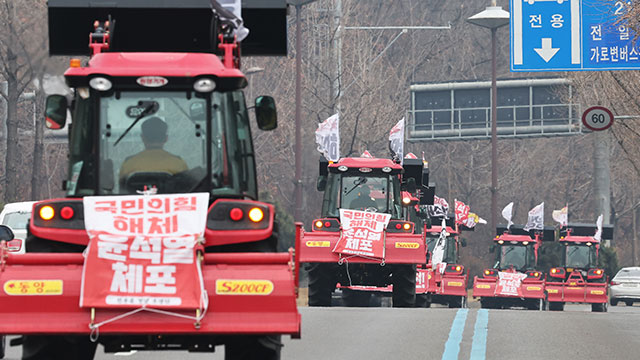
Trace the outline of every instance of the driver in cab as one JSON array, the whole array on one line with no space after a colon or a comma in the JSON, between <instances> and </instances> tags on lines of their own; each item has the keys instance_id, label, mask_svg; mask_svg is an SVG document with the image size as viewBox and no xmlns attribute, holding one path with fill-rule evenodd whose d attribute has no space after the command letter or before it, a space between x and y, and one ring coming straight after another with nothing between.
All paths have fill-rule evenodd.
<instances>
[{"instance_id":1,"label":"driver in cab","mask_svg":"<svg viewBox=\"0 0 640 360\"><path fill-rule=\"evenodd\" d=\"M168 152L163 149L164 145L168 141L167 130L167 125L161 118L153 116L143 122L141 126L141 136L145 149L139 153L129 157L124 161L120 169L119 175L121 183L125 181L129 175L138 172L156 172L167 173L173 175L188 170L187 165L183 159Z\"/></svg>"},{"instance_id":2,"label":"driver in cab","mask_svg":"<svg viewBox=\"0 0 640 360\"><path fill-rule=\"evenodd\" d=\"M364 210L373 208L373 209L377 210L377 205L375 201L370 194L370 190L369 186L365 185L360 185L358 190L357 197L350 202L350 208L357 210Z\"/></svg>"}]
</instances>

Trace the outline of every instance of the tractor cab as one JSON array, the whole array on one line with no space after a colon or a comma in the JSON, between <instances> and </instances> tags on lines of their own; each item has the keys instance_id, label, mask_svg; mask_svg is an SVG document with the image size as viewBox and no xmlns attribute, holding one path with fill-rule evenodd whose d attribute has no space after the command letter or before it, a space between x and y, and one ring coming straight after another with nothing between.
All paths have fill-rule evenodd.
<instances>
[{"instance_id":1,"label":"tractor cab","mask_svg":"<svg viewBox=\"0 0 640 360\"><path fill-rule=\"evenodd\" d=\"M466 241L460 238L461 230L474 230L460 225L456 225L453 216L445 218L445 234L442 233L442 218L431 218L429 223L425 227L425 238L428 254L428 262L431 263L431 256L439 240L444 236L444 252L442 262L450 264L455 264L459 262L459 253L460 247L466 246Z\"/></svg>"},{"instance_id":2,"label":"tractor cab","mask_svg":"<svg viewBox=\"0 0 640 360\"><path fill-rule=\"evenodd\" d=\"M239 45L228 27L217 28L211 24L220 19L208 9L188 9L159 8L143 19L130 19L134 12L114 9L90 8L82 9L84 23L68 15L74 10L54 3L50 10L51 22L59 24L72 18L67 26L52 28L50 50L52 55L81 54L88 51L91 59L84 64L80 59L73 59L64 75L68 86L74 90L72 100L60 95L49 95L46 105L46 126L52 130L65 127L68 112L72 114L73 123L69 125L69 166L68 177L63 186L69 197L136 194L146 190L163 193L209 192L212 199L223 197L257 199L254 153L249 122L249 115L242 90L248 82L239 68ZM165 20L171 23L179 16L171 11L192 11L191 16L205 16L206 30L196 27L196 31L172 25L174 36L157 43L157 36L147 33ZM260 129L271 130L277 126L275 103L271 97L262 96L255 99L256 118ZM90 33L88 47L84 36L84 49L73 41L62 42L68 29L86 29L87 19L96 20ZM194 43L178 42L183 38L194 38Z\"/></svg>"},{"instance_id":3,"label":"tractor cab","mask_svg":"<svg viewBox=\"0 0 640 360\"><path fill-rule=\"evenodd\" d=\"M509 230L504 226L497 226L497 235L494 239L494 244L491 250L496 252L495 264L493 268L485 270L485 275L495 274L496 270L501 271L509 271L528 272L533 271L537 268L538 250L543 241L553 241L554 232L552 227L547 227L543 230L533 230L525 231L521 225L512 225Z\"/></svg>"},{"instance_id":4,"label":"tractor cab","mask_svg":"<svg viewBox=\"0 0 640 360\"><path fill-rule=\"evenodd\" d=\"M403 166L389 159L363 157L359 158L344 158L335 163L320 159L320 175L318 181L318 191L324 191L321 215L323 219L314 221L313 230L331 231L331 226L337 227L334 231L338 231L338 219L340 215L340 209L349 209L391 214L391 222L387 228L392 231L407 232L414 232L414 223L410 221L402 221L409 219L407 207L412 206L419 202L429 201L428 195L421 195L428 192L428 188L422 186L422 161L417 162L411 161Z\"/></svg>"},{"instance_id":5,"label":"tractor cab","mask_svg":"<svg viewBox=\"0 0 640 360\"><path fill-rule=\"evenodd\" d=\"M561 254L562 252L561 266L552 268L549 274L552 278L561 279L565 279L574 272L578 272L582 278L590 280L604 279L604 271L598 268L598 257L601 244L600 240L594 237L598 227L594 224L580 224L574 223L562 228L560 232L559 242L562 246ZM613 228L610 224L603 227L601 239L611 239L613 234Z\"/></svg>"}]
</instances>

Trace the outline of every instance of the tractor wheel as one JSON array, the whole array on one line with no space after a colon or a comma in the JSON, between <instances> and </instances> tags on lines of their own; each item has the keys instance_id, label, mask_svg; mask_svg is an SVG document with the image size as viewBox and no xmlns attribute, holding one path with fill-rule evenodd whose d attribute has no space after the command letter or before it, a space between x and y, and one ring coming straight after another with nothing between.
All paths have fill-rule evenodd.
<instances>
[{"instance_id":1,"label":"tractor wheel","mask_svg":"<svg viewBox=\"0 0 640 360\"><path fill-rule=\"evenodd\" d=\"M280 335L271 335L267 336L249 336L235 337L225 343L225 360L279 360L281 357L281 352L282 344Z\"/></svg>"},{"instance_id":2,"label":"tractor wheel","mask_svg":"<svg viewBox=\"0 0 640 360\"><path fill-rule=\"evenodd\" d=\"M592 303L592 312L607 312L607 303Z\"/></svg>"},{"instance_id":3,"label":"tractor wheel","mask_svg":"<svg viewBox=\"0 0 640 360\"><path fill-rule=\"evenodd\" d=\"M633 306L633 301L631 300L626 300L625 302L626 306Z\"/></svg>"},{"instance_id":4,"label":"tractor wheel","mask_svg":"<svg viewBox=\"0 0 640 360\"><path fill-rule=\"evenodd\" d=\"M562 302L549 302L548 305L548 309L551 311L563 311L564 309L564 303Z\"/></svg>"},{"instance_id":5,"label":"tractor wheel","mask_svg":"<svg viewBox=\"0 0 640 360\"><path fill-rule=\"evenodd\" d=\"M426 308L430 307L430 300L429 295L425 293L426 294L417 294L416 296L415 307L418 308Z\"/></svg>"},{"instance_id":6,"label":"tractor wheel","mask_svg":"<svg viewBox=\"0 0 640 360\"><path fill-rule=\"evenodd\" d=\"M416 300L416 295L415 291L416 283L416 265L398 265L393 269L392 278L393 287L392 300L392 307L414 307Z\"/></svg>"},{"instance_id":7,"label":"tractor wheel","mask_svg":"<svg viewBox=\"0 0 640 360\"><path fill-rule=\"evenodd\" d=\"M619 300L615 298L611 298L610 302L612 306L617 306L617 305L619 301Z\"/></svg>"},{"instance_id":8,"label":"tractor wheel","mask_svg":"<svg viewBox=\"0 0 640 360\"><path fill-rule=\"evenodd\" d=\"M448 307L451 308L462 308L463 306L463 298L461 295L460 297L456 297L448 302Z\"/></svg>"},{"instance_id":9,"label":"tractor wheel","mask_svg":"<svg viewBox=\"0 0 640 360\"><path fill-rule=\"evenodd\" d=\"M365 291L360 291L348 289L342 289L342 298L344 306L349 307L369 307L372 293Z\"/></svg>"},{"instance_id":10,"label":"tractor wheel","mask_svg":"<svg viewBox=\"0 0 640 360\"><path fill-rule=\"evenodd\" d=\"M22 360L55 360L78 359L85 359L90 360L94 358L96 350L97 344L90 341L88 336L50 336L31 335L23 337L23 343Z\"/></svg>"},{"instance_id":11,"label":"tractor wheel","mask_svg":"<svg viewBox=\"0 0 640 360\"><path fill-rule=\"evenodd\" d=\"M90 360L94 358L97 344L90 341L89 337L85 335L79 336L29 335L23 337L22 360L42 360L85 359ZM26 252L35 253L81 253L85 248L85 246L71 244L47 240L35 237L29 234L26 241Z\"/></svg>"},{"instance_id":12,"label":"tractor wheel","mask_svg":"<svg viewBox=\"0 0 640 360\"><path fill-rule=\"evenodd\" d=\"M1 336L0 343L0 359L3 359L5 355L6 343L6 338L5 336Z\"/></svg>"},{"instance_id":13,"label":"tractor wheel","mask_svg":"<svg viewBox=\"0 0 640 360\"><path fill-rule=\"evenodd\" d=\"M369 307L381 307L382 305L382 296L374 293L374 294L371 295L369 303Z\"/></svg>"},{"instance_id":14,"label":"tractor wheel","mask_svg":"<svg viewBox=\"0 0 640 360\"><path fill-rule=\"evenodd\" d=\"M308 271L309 283L308 287L309 293L309 306L331 306L331 295L335 287L335 282L332 281L333 270L329 264L321 263L311 263Z\"/></svg>"},{"instance_id":15,"label":"tractor wheel","mask_svg":"<svg viewBox=\"0 0 640 360\"><path fill-rule=\"evenodd\" d=\"M491 309L493 308L493 304L488 300L481 299L480 301L482 310L483 309Z\"/></svg>"}]
</instances>

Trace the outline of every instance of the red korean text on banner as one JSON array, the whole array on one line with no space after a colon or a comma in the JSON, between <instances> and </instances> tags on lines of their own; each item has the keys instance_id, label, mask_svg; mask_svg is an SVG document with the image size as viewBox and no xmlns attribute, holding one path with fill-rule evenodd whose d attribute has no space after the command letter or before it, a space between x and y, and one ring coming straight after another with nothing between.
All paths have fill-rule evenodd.
<instances>
[{"instance_id":1,"label":"red korean text on banner","mask_svg":"<svg viewBox=\"0 0 640 360\"><path fill-rule=\"evenodd\" d=\"M203 306L204 289L195 253L197 242L204 234L208 202L208 193L189 194L101 197L84 197L85 223L90 239L83 270L80 306L99 308L136 308L143 307L173 309L197 309Z\"/></svg>"},{"instance_id":2,"label":"red korean text on banner","mask_svg":"<svg viewBox=\"0 0 640 360\"><path fill-rule=\"evenodd\" d=\"M522 273L515 273L499 272L499 276L495 290L495 295L509 296L522 297L523 295L521 284L523 279L527 277L527 275Z\"/></svg>"},{"instance_id":3,"label":"red korean text on banner","mask_svg":"<svg viewBox=\"0 0 640 360\"><path fill-rule=\"evenodd\" d=\"M423 269L417 269L416 274L416 293L420 294L421 293L425 293L427 289L427 281L429 270Z\"/></svg>"},{"instance_id":4,"label":"red korean text on banner","mask_svg":"<svg viewBox=\"0 0 640 360\"><path fill-rule=\"evenodd\" d=\"M384 241L384 231L391 217L390 214L375 213L356 210L340 209L340 219L343 230L341 236L333 250L333 252L345 255L355 255L379 259L383 259L385 254Z\"/></svg>"},{"instance_id":5,"label":"red korean text on banner","mask_svg":"<svg viewBox=\"0 0 640 360\"><path fill-rule=\"evenodd\" d=\"M470 207L462 202L462 201L455 200L455 214L456 222L459 224L465 221L469 215Z\"/></svg>"}]
</instances>

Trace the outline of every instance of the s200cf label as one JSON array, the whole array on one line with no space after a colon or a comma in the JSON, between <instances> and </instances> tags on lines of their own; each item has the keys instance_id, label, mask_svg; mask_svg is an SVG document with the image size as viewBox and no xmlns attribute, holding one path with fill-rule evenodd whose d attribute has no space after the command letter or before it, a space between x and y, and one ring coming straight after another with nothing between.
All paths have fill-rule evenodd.
<instances>
[{"instance_id":1,"label":"s200cf label","mask_svg":"<svg viewBox=\"0 0 640 360\"><path fill-rule=\"evenodd\" d=\"M216 282L216 295L268 295L272 293L275 285L269 280L250 280L228 279L218 279Z\"/></svg>"}]
</instances>

